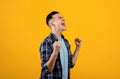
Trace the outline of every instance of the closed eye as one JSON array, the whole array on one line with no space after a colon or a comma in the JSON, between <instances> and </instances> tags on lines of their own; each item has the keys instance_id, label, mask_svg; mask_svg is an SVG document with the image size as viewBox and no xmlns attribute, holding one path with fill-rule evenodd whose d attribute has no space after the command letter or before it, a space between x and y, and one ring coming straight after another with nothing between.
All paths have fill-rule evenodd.
<instances>
[{"instance_id":1,"label":"closed eye","mask_svg":"<svg viewBox=\"0 0 120 79\"><path fill-rule=\"evenodd\" d=\"M60 15L59 19L61 19L65 17L61 17Z\"/></svg>"}]
</instances>

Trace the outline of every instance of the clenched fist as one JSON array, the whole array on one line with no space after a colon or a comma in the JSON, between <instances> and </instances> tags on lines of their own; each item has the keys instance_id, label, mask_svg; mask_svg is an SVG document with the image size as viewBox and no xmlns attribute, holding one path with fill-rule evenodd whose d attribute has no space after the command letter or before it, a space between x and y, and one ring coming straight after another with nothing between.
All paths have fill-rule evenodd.
<instances>
[{"instance_id":1,"label":"clenched fist","mask_svg":"<svg viewBox=\"0 0 120 79\"><path fill-rule=\"evenodd\" d=\"M81 40L82 39L76 38L75 41L76 47L80 47L82 43Z\"/></svg>"},{"instance_id":2,"label":"clenched fist","mask_svg":"<svg viewBox=\"0 0 120 79\"><path fill-rule=\"evenodd\" d=\"M53 43L54 51L59 52L61 47L61 44L56 41Z\"/></svg>"}]
</instances>

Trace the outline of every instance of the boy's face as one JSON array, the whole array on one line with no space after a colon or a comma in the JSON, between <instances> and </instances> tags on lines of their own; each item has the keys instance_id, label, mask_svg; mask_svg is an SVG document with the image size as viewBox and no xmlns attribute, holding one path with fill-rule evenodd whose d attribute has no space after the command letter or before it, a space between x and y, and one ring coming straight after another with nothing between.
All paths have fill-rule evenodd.
<instances>
[{"instance_id":1,"label":"boy's face","mask_svg":"<svg viewBox=\"0 0 120 79\"><path fill-rule=\"evenodd\" d=\"M53 23L56 29L62 31L66 30L65 20L64 17L59 14L56 14L52 16L54 21Z\"/></svg>"}]
</instances>

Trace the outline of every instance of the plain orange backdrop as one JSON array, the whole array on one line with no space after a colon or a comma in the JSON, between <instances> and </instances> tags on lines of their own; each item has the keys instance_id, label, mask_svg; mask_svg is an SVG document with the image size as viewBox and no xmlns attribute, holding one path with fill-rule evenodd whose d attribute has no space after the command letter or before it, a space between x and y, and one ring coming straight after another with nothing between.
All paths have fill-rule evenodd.
<instances>
[{"instance_id":1,"label":"plain orange backdrop","mask_svg":"<svg viewBox=\"0 0 120 79\"><path fill-rule=\"evenodd\" d=\"M66 20L67 30L63 33L70 43L72 52L73 52L75 48L74 39L77 37L81 38L83 42L82 45L75 67L71 70L71 79L120 79L120 1L118 0L0 0L0 79L38 79L41 72L41 62L40 58L39 49L40 44L45 37L50 34L50 30L48 27L45 22L46 17L48 13L54 10L58 11L64 16Z\"/></svg>"}]
</instances>

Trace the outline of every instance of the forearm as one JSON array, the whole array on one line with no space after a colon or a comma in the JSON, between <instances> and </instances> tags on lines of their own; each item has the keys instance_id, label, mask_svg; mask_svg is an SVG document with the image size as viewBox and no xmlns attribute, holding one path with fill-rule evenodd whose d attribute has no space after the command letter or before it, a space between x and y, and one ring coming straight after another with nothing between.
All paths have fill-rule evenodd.
<instances>
[{"instance_id":1,"label":"forearm","mask_svg":"<svg viewBox=\"0 0 120 79\"><path fill-rule=\"evenodd\" d=\"M57 54L57 51L53 51L51 55L49 60L48 60L46 64L48 68L49 71L51 72L54 68L57 56L58 52Z\"/></svg>"},{"instance_id":2,"label":"forearm","mask_svg":"<svg viewBox=\"0 0 120 79\"><path fill-rule=\"evenodd\" d=\"M72 56L72 64L74 65L76 62L80 49L80 47L76 47L76 48L73 55Z\"/></svg>"}]
</instances>

